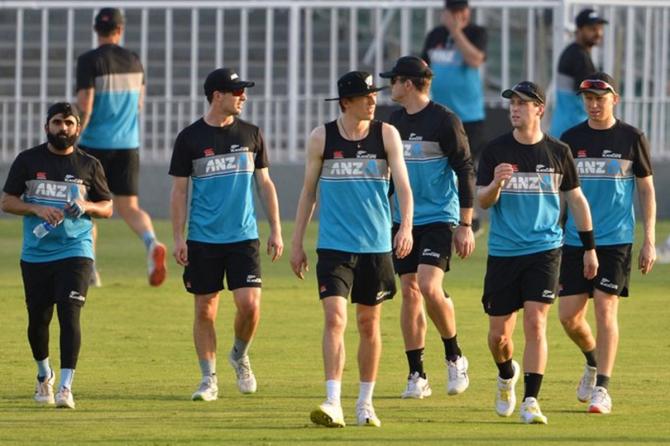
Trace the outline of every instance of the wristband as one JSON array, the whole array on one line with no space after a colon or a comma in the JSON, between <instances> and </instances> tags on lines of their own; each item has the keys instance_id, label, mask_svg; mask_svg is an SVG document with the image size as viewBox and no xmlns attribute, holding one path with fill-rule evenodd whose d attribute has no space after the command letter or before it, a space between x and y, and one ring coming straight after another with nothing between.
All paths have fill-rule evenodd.
<instances>
[{"instance_id":1,"label":"wristband","mask_svg":"<svg viewBox=\"0 0 670 446\"><path fill-rule=\"evenodd\" d=\"M593 230L588 230L590 231L578 231L579 237L585 250L590 250L595 249L595 243Z\"/></svg>"},{"instance_id":2,"label":"wristband","mask_svg":"<svg viewBox=\"0 0 670 446\"><path fill-rule=\"evenodd\" d=\"M471 223L467 223L463 221L459 221L458 225L461 226L467 227L471 227L472 226Z\"/></svg>"}]
</instances>

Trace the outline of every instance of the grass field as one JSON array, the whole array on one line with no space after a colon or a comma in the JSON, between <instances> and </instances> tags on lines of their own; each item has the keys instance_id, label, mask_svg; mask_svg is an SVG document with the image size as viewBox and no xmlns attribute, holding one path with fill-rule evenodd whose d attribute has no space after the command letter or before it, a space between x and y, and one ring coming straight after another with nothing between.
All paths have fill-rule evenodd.
<instances>
[{"instance_id":1,"label":"grass field","mask_svg":"<svg viewBox=\"0 0 670 446\"><path fill-rule=\"evenodd\" d=\"M355 323L350 323L347 336L347 361L343 389L343 402L348 428L333 430L311 425L308 412L323 400L324 392L320 346L322 312L317 298L313 267L304 283L291 275L287 256L274 265L265 262L262 321L250 355L260 385L257 395L239 395L225 357L232 340L232 302L224 291L218 324L220 400L212 403L195 403L189 399L200 378L191 338L192 300L181 285L181 270L171 261L168 282L156 290L146 286L143 246L119 219L100 223L99 265L104 287L91 290L82 316L83 346L73 388L77 403L76 411L39 407L32 402L35 371L25 333L26 317L18 262L21 236L19 218L0 219L0 308L0 445L68 443L150 445L179 444L293 445L336 444L434 445L670 444L670 339L668 303L670 265L658 265L648 278L633 271L631 299L623 300L620 309L621 341L617 365L610 387L615 411L609 416L588 415L575 396L575 387L583 368L583 358L563 333L553 307L549 327L550 358L540 398L549 426L521 425L517 413L508 419L498 418L493 409L496 370L486 347L487 320L480 305L486 237L481 238L475 256L467 261L455 260L444 284L457 308L459 341L470 362L471 388L461 396L446 396L441 342L432 326L428 334L425 363L435 394L423 401L400 400L407 372L399 325L399 297L384 304L382 328L384 348L374 404L383 424L381 430L355 427L354 409L357 392L356 341ZM52 322L51 362L58 368L58 325ZM159 236L170 241L168 222L157 222ZM315 265L313 224L307 246L311 262ZM517 359L521 361L522 333L519 326L516 333ZM670 222L658 225L659 240L670 231ZM293 226L286 223L283 236L288 244Z\"/></svg>"}]
</instances>

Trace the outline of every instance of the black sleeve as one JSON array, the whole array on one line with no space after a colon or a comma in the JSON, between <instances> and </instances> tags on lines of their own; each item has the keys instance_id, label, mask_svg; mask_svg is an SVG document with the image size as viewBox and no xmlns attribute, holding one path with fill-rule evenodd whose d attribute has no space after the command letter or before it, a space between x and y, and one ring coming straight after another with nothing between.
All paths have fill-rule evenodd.
<instances>
[{"instance_id":1,"label":"black sleeve","mask_svg":"<svg viewBox=\"0 0 670 446\"><path fill-rule=\"evenodd\" d=\"M494 177L495 161L493 154L494 148L493 144L489 143L484 149L481 154L477 170L477 177L476 186L488 186L492 182Z\"/></svg>"},{"instance_id":2,"label":"black sleeve","mask_svg":"<svg viewBox=\"0 0 670 446\"><path fill-rule=\"evenodd\" d=\"M474 25L465 28L464 33L470 42L478 49L484 53L486 53L487 45L488 38L486 29L479 26Z\"/></svg>"},{"instance_id":3,"label":"black sleeve","mask_svg":"<svg viewBox=\"0 0 670 446\"><path fill-rule=\"evenodd\" d=\"M95 87L95 66L87 59L86 55L82 55L77 59L76 76L76 90L79 90L93 88Z\"/></svg>"},{"instance_id":4,"label":"black sleeve","mask_svg":"<svg viewBox=\"0 0 670 446\"><path fill-rule=\"evenodd\" d=\"M444 31L437 27L430 32L426 37L423 48L421 53L421 57L426 63L430 65L429 51L434 48L438 46L443 45L446 40L446 36Z\"/></svg>"},{"instance_id":5,"label":"black sleeve","mask_svg":"<svg viewBox=\"0 0 670 446\"><path fill-rule=\"evenodd\" d=\"M562 181L559 188L562 191L569 191L574 189L580 186L578 174L576 169L576 165L570 149L566 146L564 149L563 162L563 174Z\"/></svg>"},{"instance_id":6,"label":"black sleeve","mask_svg":"<svg viewBox=\"0 0 670 446\"><path fill-rule=\"evenodd\" d=\"M257 149L255 155L255 169L269 168L269 162L267 154L267 148L261 131L258 128L257 139Z\"/></svg>"},{"instance_id":7,"label":"black sleeve","mask_svg":"<svg viewBox=\"0 0 670 446\"><path fill-rule=\"evenodd\" d=\"M641 133L634 147L633 168L634 175L639 178L647 177L653 174L650 157L650 149L648 141L644 134Z\"/></svg>"},{"instance_id":8,"label":"black sleeve","mask_svg":"<svg viewBox=\"0 0 670 446\"><path fill-rule=\"evenodd\" d=\"M9 171L3 190L6 194L17 196L21 196L24 192L26 188L26 181L28 180L27 167L24 161L23 153L18 155L12 164Z\"/></svg>"},{"instance_id":9,"label":"black sleeve","mask_svg":"<svg viewBox=\"0 0 670 446\"><path fill-rule=\"evenodd\" d=\"M577 91L582 80L591 74L595 72L595 68L589 54L574 47L572 50L564 54L559 61L559 72L568 75L574 79L573 89Z\"/></svg>"},{"instance_id":10,"label":"black sleeve","mask_svg":"<svg viewBox=\"0 0 670 446\"><path fill-rule=\"evenodd\" d=\"M89 201L96 202L110 200L112 199L112 194L109 189L103 167L98 159L94 159L92 168L93 172L90 186L88 192L88 197Z\"/></svg>"},{"instance_id":11,"label":"black sleeve","mask_svg":"<svg viewBox=\"0 0 670 446\"><path fill-rule=\"evenodd\" d=\"M461 121L454 114L450 114L445 117L444 122L442 126L443 130L440 136L440 145L443 151L448 157L449 163L456 174L458 179L458 183L459 203L461 208L469 208L473 207L474 201L474 168L467 137Z\"/></svg>"},{"instance_id":12,"label":"black sleeve","mask_svg":"<svg viewBox=\"0 0 670 446\"><path fill-rule=\"evenodd\" d=\"M169 175L180 177L190 177L192 173L192 159L186 137L183 130L178 135L174 145L173 153L171 159L169 170Z\"/></svg>"}]
</instances>

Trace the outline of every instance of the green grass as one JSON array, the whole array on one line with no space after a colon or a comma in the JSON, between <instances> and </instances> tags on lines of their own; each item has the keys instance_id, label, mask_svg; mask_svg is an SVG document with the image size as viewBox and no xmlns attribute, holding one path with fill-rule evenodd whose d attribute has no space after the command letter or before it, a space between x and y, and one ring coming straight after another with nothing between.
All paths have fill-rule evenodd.
<instances>
[{"instance_id":1,"label":"green grass","mask_svg":"<svg viewBox=\"0 0 670 446\"><path fill-rule=\"evenodd\" d=\"M288 254L276 264L264 263L264 287L261 325L250 356L259 382L259 393L247 397L238 393L225 357L232 340L232 301L224 291L218 319L220 400L212 403L196 403L188 400L200 378L191 338L192 298L181 287L181 270L171 261L168 281L159 290L146 286L143 246L119 219L100 223L99 265L104 287L91 290L82 315L83 345L74 386L77 410L70 411L36 406L32 400L35 371L25 333L26 319L19 265L20 219L0 219L0 308L0 445L65 443L101 445L226 444L282 445L397 444L504 445L587 444L591 445L670 444L670 331L668 327L668 292L670 265L658 265L648 278L633 271L631 298L622 301L620 311L621 341L615 373L610 386L615 408L610 416L587 415L575 396L575 387L583 366L583 358L563 333L553 307L549 327L550 358L540 400L549 426L520 425L517 413L508 419L498 418L492 408L496 371L486 346L487 320L481 309L480 298L485 262L484 236L474 257L466 261L455 260L444 284L457 308L459 340L470 361L471 388L462 396L446 396L441 343L432 325L428 333L425 363L435 394L424 401L400 400L407 372L399 324L399 297L384 304L382 328L384 349L374 402L383 424L381 429L348 428L331 430L311 425L308 414L324 397L320 344L322 317L315 284L314 224L307 243L312 269L303 283L293 277L288 265ZM357 394L356 333L351 305L343 395L346 421L355 425L354 407ZM58 366L58 327L52 322L51 362ZM169 223L157 222L159 236L169 241ZM517 357L520 361L523 339L520 325L516 332ZM659 239L670 231L670 222L658 226ZM286 223L283 236L288 243L293 226Z\"/></svg>"}]
</instances>

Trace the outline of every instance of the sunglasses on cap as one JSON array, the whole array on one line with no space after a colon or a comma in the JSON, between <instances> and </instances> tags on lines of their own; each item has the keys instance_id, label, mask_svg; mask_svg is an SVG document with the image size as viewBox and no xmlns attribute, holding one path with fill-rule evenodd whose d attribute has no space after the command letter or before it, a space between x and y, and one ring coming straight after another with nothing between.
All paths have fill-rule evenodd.
<instances>
[{"instance_id":1,"label":"sunglasses on cap","mask_svg":"<svg viewBox=\"0 0 670 446\"><path fill-rule=\"evenodd\" d=\"M611 92L615 92L615 89L607 82L602 80L592 79L586 79L581 82L579 88L581 90L593 89L600 90L610 90Z\"/></svg>"}]
</instances>

